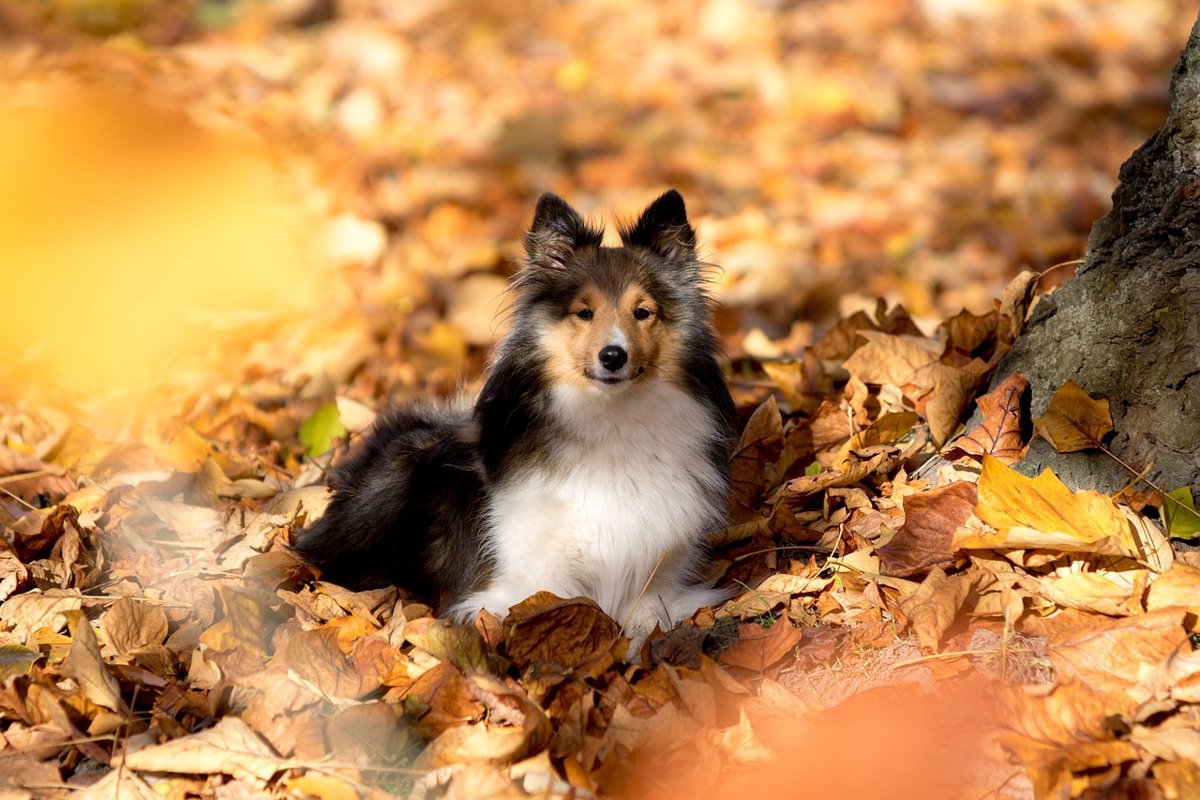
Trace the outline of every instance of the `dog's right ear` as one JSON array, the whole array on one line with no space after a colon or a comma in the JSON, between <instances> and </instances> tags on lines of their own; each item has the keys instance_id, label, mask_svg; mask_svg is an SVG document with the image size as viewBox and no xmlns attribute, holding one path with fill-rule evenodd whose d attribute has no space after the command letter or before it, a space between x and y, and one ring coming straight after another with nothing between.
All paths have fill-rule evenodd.
<instances>
[{"instance_id":1,"label":"dog's right ear","mask_svg":"<svg viewBox=\"0 0 1200 800\"><path fill-rule=\"evenodd\" d=\"M547 192L542 195L537 202L532 225L525 238L526 253L531 266L555 269L561 269L565 267L574 251L585 246L600 246L604 232L589 227L579 214L557 195Z\"/></svg>"}]
</instances>

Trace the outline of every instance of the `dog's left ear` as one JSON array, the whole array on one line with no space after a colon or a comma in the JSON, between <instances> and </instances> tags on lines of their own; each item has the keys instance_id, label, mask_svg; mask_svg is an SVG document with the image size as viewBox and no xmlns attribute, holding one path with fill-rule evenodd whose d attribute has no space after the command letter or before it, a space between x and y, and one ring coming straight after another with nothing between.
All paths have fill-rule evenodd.
<instances>
[{"instance_id":1,"label":"dog's left ear","mask_svg":"<svg viewBox=\"0 0 1200 800\"><path fill-rule=\"evenodd\" d=\"M535 210L533 222L525 238L529 266L556 270L565 268L574 252L583 247L599 247L602 241L602 231L590 227L576 211L561 198L554 194L547 192L540 197Z\"/></svg>"},{"instance_id":2,"label":"dog's left ear","mask_svg":"<svg viewBox=\"0 0 1200 800\"><path fill-rule=\"evenodd\" d=\"M660 196L645 209L634 225L621 230L621 238L627 247L643 247L671 261L692 261L695 256L696 238L695 233L687 218L685 203L678 191L672 189Z\"/></svg>"}]
</instances>

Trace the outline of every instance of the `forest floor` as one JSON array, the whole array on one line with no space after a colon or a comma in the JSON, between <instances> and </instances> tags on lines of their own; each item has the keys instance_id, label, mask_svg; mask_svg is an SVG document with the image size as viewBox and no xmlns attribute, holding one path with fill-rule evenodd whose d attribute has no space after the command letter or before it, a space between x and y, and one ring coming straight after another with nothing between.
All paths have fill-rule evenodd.
<instances>
[{"instance_id":1,"label":"forest floor","mask_svg":"<svg viewBox=\"0 0 1200 800\"><path fill-rule=\"evenodd\" d=\"M1029 419L1022 377L993 374L1037 297L1068 278L1094 220L1106 211L1120 164L1163 120L1169 75L1195 11L1178 2L760 2L387 2L383 0L0 0L0 325L0 797L747 797L759 793L856 798L1196 797L1200 790L1200 559L1188 543L1200 535L1189 494L1136 481L1114 498L1014 471L1032 435L1064 450L1103 447L1108 407L1067 384L1043 418ZM713 577L736 596L630 654L616 624L585 600L534 596L507 616L455 629L399 589L355 593L321 581L287 554L286 542L329 501L324 474L387 403L478 389L488 349L505 330L504 296L537 195L551 189L611 228L672 185L683 193L709 260L733 394L745 429L735 458L730 527L713 533ZM968 431L962 422L977 403L984 422Z\"/></svg>"}]
</instances>

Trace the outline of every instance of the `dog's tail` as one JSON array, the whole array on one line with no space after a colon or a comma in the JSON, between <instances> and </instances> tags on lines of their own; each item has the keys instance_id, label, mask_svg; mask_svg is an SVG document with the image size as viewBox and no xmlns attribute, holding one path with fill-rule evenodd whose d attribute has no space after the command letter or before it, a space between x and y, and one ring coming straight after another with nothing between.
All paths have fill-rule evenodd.
<instances>
[{"instance_id":1,"label":"dog's tail","mask_svg":"<svg viewBox=\"0 0 1200 800\"><path fill-rule=\"evenodd\" d=\"M481 501L482 479L473 449L466 440L470 409L427 405L410 405L383 412L361 446L331 472L330 483L335 493L323 516L297 534L291 549L302 560L320 570L322 579L352 588L397 584L435 601L437 591L474 580L464 569L468 563L478 567L478 556L471 558L478 515L475 510Z\"/></svg>"}]
</instances>

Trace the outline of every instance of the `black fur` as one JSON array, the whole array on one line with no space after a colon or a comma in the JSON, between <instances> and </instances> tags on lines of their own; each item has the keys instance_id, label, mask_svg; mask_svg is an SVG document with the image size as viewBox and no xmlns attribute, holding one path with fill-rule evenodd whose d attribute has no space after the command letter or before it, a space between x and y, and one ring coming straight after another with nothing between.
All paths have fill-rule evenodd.
<instances>
[{"instance_id":1,"label":"black fur","mask_svg":"<svg viewBox=\"0 0 1200 800\"><path fill-rule=\"evenodd\" d=\"M403 586L431 600L462 595L487 579L486 555L479 550L480 503L484 492L484 474L476 454L477 446L469 437L470 410L455 411L424 405L411 405L392 409L382 414L361 446L331 472L330 483L335 493L323 517L300 533L292 549L306 562L320 567L322 578L348 587L363 588L391 584Z\"/></svg>"},{"instance_id":2,"label":"black fur","mask_svg":"<svg viewBox=\"0 0 1200 800\"><path fill-rule=\"evenodd\" d=\"M297 535L294 551L305 561L318 567L325 579L351 587L397 583L432 600L452 601L486 585L491 567L484 527L488 491L512 470L534 459L553 459L555 437L565 435L550 417L539 332L542 322L562 318L584 282L617 296L629 283L638 282L655 298L663 322L677 326L683 340L682 389L715 412L716 425L708 458L719 473L728 476L728 459L736 433L735 410L716 359L718 344L710 324L694 233L679 193L670 190L650 205L634 224L621 227L622 248L602 248L602 231L591 227L559 197L547 193L540 198L526 239L527 262L515 280L514 328L504 342L474 408L455 410L419 404L385 412L359 448L330 473L334 496L324 516Z\"/></svg>"}]
</instances>

